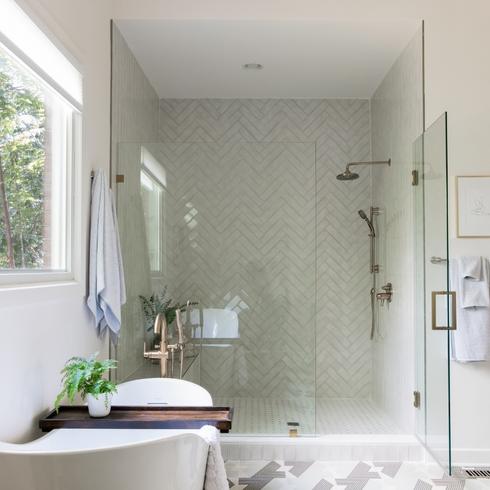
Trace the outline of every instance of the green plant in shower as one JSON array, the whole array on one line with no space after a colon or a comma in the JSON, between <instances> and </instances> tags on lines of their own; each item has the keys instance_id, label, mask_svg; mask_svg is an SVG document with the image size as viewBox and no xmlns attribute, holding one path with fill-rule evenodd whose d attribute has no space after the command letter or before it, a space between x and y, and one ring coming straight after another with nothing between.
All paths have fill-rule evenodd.
<instances>
[{"instance_id":1,"label":"green plant in shower","mask_svg":"<svg viewBox=\"0 0 490 490\"><path fill-rule=\"evenodd\" d=\"M67 361L61 372L62 376L62 389L57 396L54 405L58 412L61 401L66 397L71 404L74 400L78 392L84 400L89 393L97 397L102 394L108 395L117 391L116 384L105 378L104 375L117 367L117 361L111 359L101 360L97 360L97 352L87 358L79 357L73 357Z\"/></svg>"},{"instance_id":2,"label":"green plant in shower","mask_svg":"<svg viewBox=\"0 0 490 490\"><path fill-rule=\"evenodd\" d=\"M177 305L173 303L173 298L167 297L168 287L166 285L160 294L153 293L148 297L139 294L139 296L145 320L145 326L147 331L152 330L157 314L164 313L168 326L175 320L175 312Z\"/></svg>"},{"instance_id":3,"label":"green plant in shower","mask_svg":"<svg viewBox=\"0 0 490 490\"><path fill-rule=\"evenodd\" d=\"M167 296L168 290L168 286L165 286L160 294L154 293L147 297L140 295L139 297L142 307L145 320L145 326L147 331L152 330L156 318L158 314L162 313L164 314L168 325L171 325L175 319L177 309L184 311L186 310L187 304L179 305L178 303L174 303L173 299ZM198 303L189 303L193 306Z\"/></svg>"}]
</instances>

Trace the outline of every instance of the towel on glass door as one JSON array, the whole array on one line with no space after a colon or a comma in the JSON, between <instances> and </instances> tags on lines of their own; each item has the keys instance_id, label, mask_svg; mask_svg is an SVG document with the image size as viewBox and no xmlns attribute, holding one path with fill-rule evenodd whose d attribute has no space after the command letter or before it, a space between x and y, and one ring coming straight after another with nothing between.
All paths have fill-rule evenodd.
<instances>
[{"instance_id":1,"label":"towel on glass door","mask_svg":"<svg viewBox=\"0 0 490 490\"><path fill-rule=\"evenodd\" d=\"M87 304L95 319L95 325L100 335L109 327L112 342L117 343L121 324L121 307L126 301L126 293L123 267L115 206L112 192L109 186L104 171L99 169L95 173L92 185L89 266L89 293Z\"/></svg>"},{"instance_id":2,"label":"towel on glass door","mask_svg":"<svg viewBox=\"0 0 490 490\"><path fill-rule=\"evenodd\" d=\"M479 257L480 261L466 257L451 261L450 271L452 288L456 291L457 301L457 330L451 332L451 356L453 360L462 362L490 361L490 306L485 301L486 295L490 294L489 273L489 264L487 259ZM480 276L480 284L471 291L465 282L470 276L473 281ZM473 302L474 306L462 306ZM462 297L466 292L465 302Z\"/></svg>"},{"instance_id":3,"label":"towel on glass door","mask_svg":"<svg viewBox=\"0 0 490 490\"><path fill-rule=\"evenodd\" d=\"M470 257L464 256L457 259L459 263L459 268L460 294L459 298L460 306L464 308L473 307L486 307L490 306L490 289L488 269L488 262L484 257L474 256Z\"/></svg>"}]
</instances>

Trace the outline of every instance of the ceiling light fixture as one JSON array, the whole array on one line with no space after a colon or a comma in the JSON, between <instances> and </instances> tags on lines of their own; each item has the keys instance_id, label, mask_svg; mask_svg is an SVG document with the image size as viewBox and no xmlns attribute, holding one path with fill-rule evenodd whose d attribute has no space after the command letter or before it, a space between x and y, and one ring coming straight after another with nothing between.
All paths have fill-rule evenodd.
<instances>
[{"instance_id":1,"label":"ceiling light fixture","mask_svg":"<svg viewBox=\"0 0 490 490\"><path fill-rule=\"evenodd\" d=\"M259 70L263 69L263 65L258 63L247 63L242 65L242 68L246 70Z\"/></svg>"}]
</instances>

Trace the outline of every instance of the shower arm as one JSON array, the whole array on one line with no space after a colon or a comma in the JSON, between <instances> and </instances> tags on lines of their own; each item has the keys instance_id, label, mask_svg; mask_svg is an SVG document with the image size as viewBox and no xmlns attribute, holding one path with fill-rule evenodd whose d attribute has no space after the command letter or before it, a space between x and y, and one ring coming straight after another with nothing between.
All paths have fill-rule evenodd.
<instances>
[{"instance_id":1,"label":"shower arm","mask_svg":"<svg viewBox=\"0 0 490 490\"><path fill-rule=\"evenodd\" d=\"M356 166L377 165L386 165L391 166L391 159L387 159L389 160L381 161L370 161L352 162L348 163L346 167L346 171L350 173L350 167L352 166Z\"/></svg>"}]
</instances>

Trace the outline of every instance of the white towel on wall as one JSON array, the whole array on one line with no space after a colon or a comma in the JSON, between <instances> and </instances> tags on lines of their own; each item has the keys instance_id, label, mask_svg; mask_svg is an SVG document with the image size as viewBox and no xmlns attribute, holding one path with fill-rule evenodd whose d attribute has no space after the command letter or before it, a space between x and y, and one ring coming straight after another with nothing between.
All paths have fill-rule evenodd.
<instances>
[{"instance_id":1,"label":"white towel on wall","mask_svg":"<svg viewBox=\"0 0 490 490\"><path fill-rule=\"evenodd\" d=\"M108 184L104 171L99 169L95 173L92 185L90 237L89 264L89 294L87 300L87 304L95 319L95 325L100 335L109 327L112 341L116 343L118 338L121 324L121 307L126 301L126 292L122 259L115 206L113 196Z\"/></svg>"},{"instance_id":2,"label":"white towel on wall","mask_svg":"<svg viewBox=\"0 0 490 490\"><path fill-rule=\"evenodd\" d=\"M199 431L201 436L209 445L209 450L205 476L204 490L228 490L229 488L224 461L221 452L218 430L212 426L204 426Z\"/></svg>"},{"instance_id":3,"label":"white towel on wall","mask_svg":"<svg viewBox=\"0 0 490 490\"><path fill-rule=\"evenodd\" d=\"M488 261L484 257L464 256L457 259L459 263L459 270L458 279L460 282L460 291L459 300L460 306L464 308L473 307L486 307L490 306L490 289L488 265Z\"/></svg>"},{"instance_id":4,"label":"white towel on wall","mask_svg":"<svg viewBox=\"0 0 490 490\"><path fill-rule=\"evenodd\" d=\"M481 280L483 258L479 256L462 256L457 259L459 262L460 272L463 278L471 278L477 280Z\"/></svg>"},{"instance_id":5,"label":"white towel on wall","mask_svg":"<svg viewBox=\"0 0 490 490\"><path fill-rule=\"evenodd\" d=\"M451 332L451 358L456 361L463 362L468 362L485 361L490 360L490 306L471 306L463 307L460 299L457 302L457 329ZM464 265L461 260L452 260L450 269L452 289L456 291L457 298L460 298L463 284L463 272L462 268ZM481 278L486 277L486 287L490 289L488 281L489 273L489 264L487 259L482 259L481 264Z\"/></svg>"}]
</instances>

